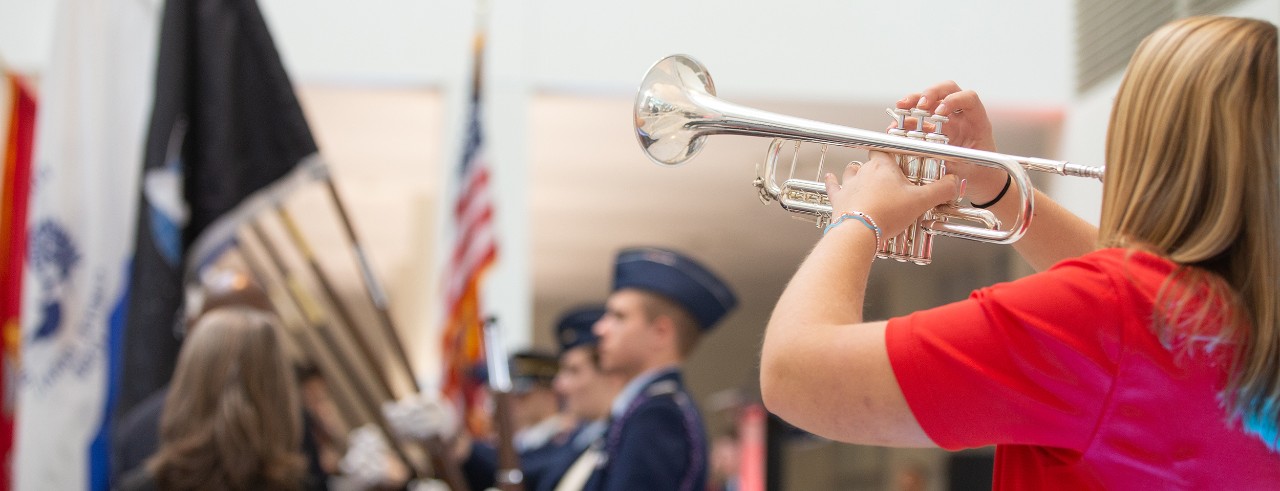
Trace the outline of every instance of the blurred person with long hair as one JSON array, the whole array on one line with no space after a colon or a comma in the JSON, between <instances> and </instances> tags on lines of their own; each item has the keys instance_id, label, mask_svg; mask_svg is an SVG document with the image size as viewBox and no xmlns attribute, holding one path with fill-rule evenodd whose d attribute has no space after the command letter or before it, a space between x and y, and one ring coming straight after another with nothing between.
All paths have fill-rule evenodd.
<instances>
[{"instance_id":1,"label":"blurred person with long hair","mask_svg":"<svg viewBox=\"0 0 1280 491\"><path fill-rule=\"evenodd\" d=\"M282 349L282 332L273 316L257 310L235 307L215 309L203 315L182 347L161 418L159 450L144 466L124 478L122 489L201 490L281 490L302 489L306 483L306 461L301 449L303 427L299 391L293 370Z\"/></svg>"}]
</instances>

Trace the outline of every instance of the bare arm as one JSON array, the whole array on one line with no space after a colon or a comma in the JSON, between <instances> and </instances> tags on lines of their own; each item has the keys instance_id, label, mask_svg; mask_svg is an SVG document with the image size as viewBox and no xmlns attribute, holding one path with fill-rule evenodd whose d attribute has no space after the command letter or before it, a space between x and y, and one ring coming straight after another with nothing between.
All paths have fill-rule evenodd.
<instances>
[{"instance_id":1,"label":"bare arm","mask_svg":"<svg viewBox=\"0 0 1280 491\"><path fill-rule=\"evenodd\" d=\"M1034 210L1031 226L1023 237L1013 244L1016 251L1037 271L1044 271L1054 264L1062 260L1087 254L1096 248L1098 229L1063 207L1038 190L1034 190ZM1007 195L1000 202L990 208L994 212L1007 224L1014 219L1019 203Z\"/></svg>"},{"instance_id":2,"label":"bare arm","mask_svg":"<svg viewBox=\"0 0 1280 491\"><path fill-rule=\"evenodd\" d=\"M761 355L761 390L767 408L784 419L815 434L845 442L898 446L935 446L913 416L891 367L885 339L886 322L864 322L862 315L868 275L877 242L872 228L847 220L820 240L783 292L769 322ZM882 229L883 237L893 237L927 209L954 198L955 192L966 189L974 202L991 201L999 192L1007 176L1001 171L970 165L957 165L955 173L926 186L910 186L888 156L874 152L864 167L848 166L840 183L831 175L825 180L836 217L855 210L873 218ZM1063 259L1087 253L1094 248L1097 230L1037 191L1034 224L1014 247L1039 271ZM977 96L948 82L898 101L899 108L917 106L951 116L950 127L958 135L951 143L973 148L994 150L989 121ZM1015 217L1019 203L1006 197L989 208L1007 224ZM958 186L959 179L966 179L968 186Z\"/></svg>"},{"instance_id":3,"label":"bare arm","mask_svg":"<svg viewBox=\"0 0 1280 491\"><path fill-rule=\"evenodd\" d=\"M831 229L805 260L781 296L768 324L762 349L761 386L765 405L774 413L801 428L830 439L855 443L900 446L934 446L912 415L894 376L885 344L885 322L863 323L862 313L868 275L876 247L876 237L871 228L851 219ZM880 226L885 237L896 235L926 209L953 197L957 189L954 177L925 186L909 185L889 157L876 153L860 171L852 165L845 172L844 185L836 184L832 175L826 182L836 210L864 212Z\"/></svg>"},{"instance_id":4,"label":"bare arm","mask_svg":"<svg viewBox=\"0 0 1280 491\"><path fill-rule=\"evenodd\" d=\"M867 278L875 243L873 234L865 228L851 224L838 227L818 243L785 290L769 321L762 352L761 387L765 405L773 412L792 424L825 438L852 443L897 446L935 446L922 430L907 405L890 365L884 339L885 322L863 323L861 314Z\"/></svg>"}]
</instances>

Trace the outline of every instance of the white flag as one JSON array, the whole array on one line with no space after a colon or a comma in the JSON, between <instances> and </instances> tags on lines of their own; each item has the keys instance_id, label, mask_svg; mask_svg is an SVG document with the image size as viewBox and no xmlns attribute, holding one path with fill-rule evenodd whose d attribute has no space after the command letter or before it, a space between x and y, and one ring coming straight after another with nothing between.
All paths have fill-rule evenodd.
<instances>
[{"instance_id":1,"label":"white flag","mask_svg":"<svg viewBox=\"0 0 1280 491\"><path fill-rule=\"evenodd\" d=\"M22 369L18 399L15 448L15 490L108 489L109 426L123 310L134 240L140 169L153 88L153 73L161 1L110 2L102 0L60 2L51 61L41 80L28 232L29 244L23 292Z\"/></svg>"}]
</instances>

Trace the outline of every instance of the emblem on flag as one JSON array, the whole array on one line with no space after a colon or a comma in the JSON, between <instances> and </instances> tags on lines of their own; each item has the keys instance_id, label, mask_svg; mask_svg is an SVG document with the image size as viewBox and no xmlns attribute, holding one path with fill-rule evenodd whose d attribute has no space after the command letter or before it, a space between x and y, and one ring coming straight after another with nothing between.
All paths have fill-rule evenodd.
<instances>
[{"instance_id":1,"label":"emblem on flag","mask_svg":"<svg viewBox=\"0 0 1280 491\"><path fill-rule=\"evenodd\" d=\"M32 337L32 341L39 341L55 335L62 323L62 302L61 293L65 284L70 281L72 270L80 263L81 255L66 229L54 220L45 220L33 227L31 242L29 249L29 268L39 285L39 316Z\"/></svg>"}]
</instances>

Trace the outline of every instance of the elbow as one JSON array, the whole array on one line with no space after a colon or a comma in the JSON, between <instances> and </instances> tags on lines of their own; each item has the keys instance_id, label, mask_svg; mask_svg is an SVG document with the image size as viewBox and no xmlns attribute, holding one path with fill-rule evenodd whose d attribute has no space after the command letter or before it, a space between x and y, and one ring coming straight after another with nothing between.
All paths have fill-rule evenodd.
<instances>
[{"instance_id":1,"label":"elbow","mask_svg":"<svg viewBox=\"0 0 1280 491\"><path fill-rule=\"evenodd\" d=\"M773 376L772 365L762 353L761 364L759 373L760 377L759 381L762 401L765 407L771 412L776 413L775 407L777 398L777 385L775 377Z\"/></svg>"},{"instance_id":2,"label":"elbow","mask_svg":"<svg viewBox=\"0 0 1280 491\"><path fill-rule=\"evenodd\" d=\"M762 376L761 385L761 397L764 407L767 411L784 419L787 419L787 409L785 406L786 397L780 394L778 390L774 389L777 385L766 383Z\"/></svg>"},{"instance_id":3,"label":"elbow","mask_svg":"<svg viewBox=\"0 0 1280 491\"><path fill-rule=\"evenodd\" d=\"M805 417L807 401L813 401L813 371L817 368L812 336L792 334L812 325L797 320L795 316L779 316L776 312L767 325L761 351L759 376L760 380L761 400L767 410L784 419L792 422Z\"/></svg>"},{"instance_id":4,"label":"elbow","mask_svg":"<svg viewBox=\"0 0 1280 491\"><path fill-rule=\"evenodd\" d=\"M761 351L760 366L760 378L761 400L767 410L785 420L792 421L798 416L797 412L806 400L804 371L813 367L806 367L806 337L793 335L802 327L796 320L796 316L781 315L776 310L767 325Z\"/></svg>"},{"instance_id":5,"label":"elbow","mask_svg":"<svg viewBox=\"0 0 1280 491\"><path fill-rule=\"evenodd\" d=\"M794 400L793 394L786 393L788 386L785 374L785 367L786 359L778 354L778 349L766 346L761 355L760 378L760 385L762 402L768 411L785 419L788 411L786 404L788 400Z\"/></svg>"}]
</instances>

